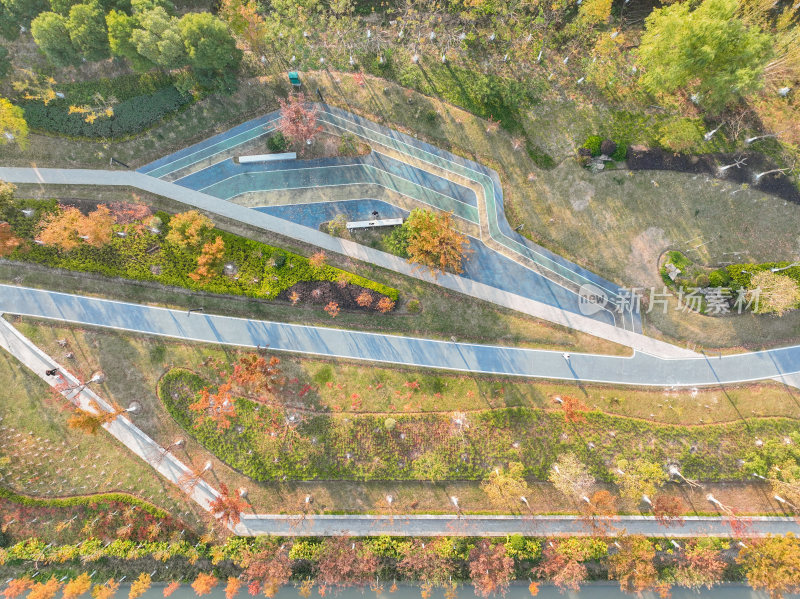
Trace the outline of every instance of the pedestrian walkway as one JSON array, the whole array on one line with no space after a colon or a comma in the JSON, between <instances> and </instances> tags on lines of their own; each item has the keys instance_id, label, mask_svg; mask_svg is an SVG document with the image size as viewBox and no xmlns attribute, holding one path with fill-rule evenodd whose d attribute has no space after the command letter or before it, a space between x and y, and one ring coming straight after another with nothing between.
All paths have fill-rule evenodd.
<instances>
[{"instance_id":1,"label":"pedestrian walkway","mask_svg":"<svg viewBox=\"0 0 800 599\"><path fill-rule=\"evenodd\" d=\"M576 313L462 277L446 273L433 277L424 269L416 268L401 258L285 220L136 172L83 169L60 169L0 167L0 180L17 183L129 186L162 196L215 215L269 231L414 278L418 279L544 320L612 341L655 356L668 357L695 356L695 352Z\"/></svg>"},{"instance_id":2,"label":"pedestrian walkway","mask_svg":"<svg viewBox=\"0 0 800 599\"><path fill-rule=\"evenodd\" d=\"M666 359L638 352L631 357L585 354L453 342L275 322L253 320L217 315L196 313L8 285L0 285L0 312L31 316L186 340L247 347L268 347L272 350L363 361L372 364L381 363L475 373L626 385L673 387L721 385L783 377L800 372L800 346L741 354L711 357L704 356Z\"/></svg>"},{"instance_id":3,"label":"pedestrian walkway","mask_svg":"<svg viewBox=\"0 0 800 599\"><path fill-rule=\"evenodd\" d=\"M286 536L381 536L469 536L500 537L512 534L548 537L564 535L587 535L592 533L580 517L565 515L524 516L455 514L447 515L320 515L242 514L240 523L229 528L236 534L243 536L273 535ZM193 471L143 432L126 416L119 416L102 427L137 456L145 461L172 484L180 485ZM726 537L731 536L731 528L726 517L685 517L683 525L666 530L651 516L621 516L613 519L599 519L597 524L622 530L629 534L642 534L646 536L695 537L699 536ZM79 386L81 382L12 326L0 313L0 346L53 388L65 380L73 386ZM796 519L784 517L752 517L746 533L754 537L788 533L800 534L800 525ZM92 390L85 387L78 392L65 391L65 396L82 409L95 413L95 405L110 413L113 407ZM189 497L208 512L209 503L219 496L218 492L202 479L190 489ZM45 371L57 368L62 377L48 376Z\"/></svg>"}]
</instances>

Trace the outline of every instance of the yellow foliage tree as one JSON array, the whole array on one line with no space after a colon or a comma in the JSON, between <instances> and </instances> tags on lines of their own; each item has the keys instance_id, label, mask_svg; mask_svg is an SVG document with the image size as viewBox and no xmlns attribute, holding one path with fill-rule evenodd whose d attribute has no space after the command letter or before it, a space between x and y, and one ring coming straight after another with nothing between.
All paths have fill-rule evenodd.
<instances>
[{"instance_id":1,"label":"yellow foliage tree","mask_svg":"<svg viewBox=\"0 0 800 599\"><path fill-rule=\"evenodd\" d=\"M118 590L121 583L115 581L114 579L110 579L105 585L96 585L92 590L91 594L93 599L112 599Z\"/></svg>"},{"instance_id":2,"label":"yellow foliage tree","mask_svg":"<svg viewBox=\"0 0 800 599\"><path fill-rule=\"evenodd\" d=\"M78 599L76 598L90 590L92 585L91 579L88 574L84 572L77 577L67 582L63 589L63 599Z\"/></svg>"},{"instance_id":3,"label":"yellow foliage tree","mask_svg":"<svg viewBox=\"0 0 800 599\"><path fill-rule=\"evenodd\" d=\"M203 238L203 233L215 227L209 218L201 214L196 210L191 210L181 213L176 214L169 220L169 232L165 238L167 242L171 243L183 248L194 247L198 246Z\"/></svg>"},{"instance_id":4,"label":"yellow foliage tree","mask_svg":"<svg viewBox=\"0 0 800 599\"><path fill-rule=\"evenodd\" d=\"M429 210L414 209L404 225L408 232L408 248L409 262L418 264L426 267L434 274L448 270L458 273L463 272L462 261L465 256L469 242L466 236L455 230L452 225L452 213L435 213Z\"/></svg>"},{"instance_id":5,"label":"yellow foliage tree","mask_svg":"<svg viewBox=\"0 0 800 599\"><path fill-rule=\"evenodd\" d=\"M141 573L137 579L131 584L129 592L129 599L136 599L145 593L151 586L152 582L151 575L147 573Z\"/></svg>"}]
</instances>

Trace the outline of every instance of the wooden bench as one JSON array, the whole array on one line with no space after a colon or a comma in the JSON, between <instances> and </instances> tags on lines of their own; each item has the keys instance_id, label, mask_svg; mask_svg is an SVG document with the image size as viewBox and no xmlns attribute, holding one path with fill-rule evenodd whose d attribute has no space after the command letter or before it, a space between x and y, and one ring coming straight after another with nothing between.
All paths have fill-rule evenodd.
<instances>
[{"instance_id":1,"label":"wooden bench","mask_svg":"<svg viewBox=\"0 0 800 599\"><path fill-rule=\"evenodd\" d=\"M379 227L394 226L403 224L403 218L393 218L389 219L379 219L367 221L353 221L345 223L348 230L357 229L363 229Z\"/></svg>"},{"instance_id":2,"label":"wooden bench","mask_svg":"<svg viewBox=\"0 0 800 599\"><path fill-rule=\"evenodd\" d=\"M253 163L296 159L296 152L288 152L286 153L279 153L259 155L255 155L241 156L237 157L238 163Z\"/></svg>"}]
</instances>

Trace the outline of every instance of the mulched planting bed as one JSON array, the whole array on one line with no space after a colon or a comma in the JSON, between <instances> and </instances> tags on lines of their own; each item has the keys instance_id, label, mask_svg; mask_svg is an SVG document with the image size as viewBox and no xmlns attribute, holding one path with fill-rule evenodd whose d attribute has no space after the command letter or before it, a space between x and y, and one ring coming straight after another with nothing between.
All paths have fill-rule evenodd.
<instances>
[{"instance_id":1,"label":"mulched planting bed","mask_svg":"<svg viewBox=\"0 0 800 599\"><path fill-rule=\"evenodd\" d=\"M800 204L800 191L788 177L779 172L763 176L757 183L753 182L754 174L771 170L775 168L762 153L744 154L746 165L740 168L734 167L726 169L723 175L719 175L718 166L736 163L737 158L741 159L743 154L714 154L692 155L676 154L659 149L644 149L634 146L629 148L626 163L629 170L668 170L708 175L742 184L747 184L757 190Z\"/></svg>"},{"instance_id":2,"label":"mulched planting bed","mask_svg":"<svg viewBox=\"0 0 800 599\"><path fill-rule=\"evenodd\" d=\"M346 310L368 312L375 311L378 301L385 296L356 285L349 283L343 286L333 282L323 281L318 282L310 281L303 281L296 284L278 295L279 300L291 301L291 293L297 293L300 298L297 303L326 306L329 302L337 303L340 308ZM363 307L356 302L356 297L365 292L370 294L373 299L371 306Z\"/></svg>"}]
</instances>

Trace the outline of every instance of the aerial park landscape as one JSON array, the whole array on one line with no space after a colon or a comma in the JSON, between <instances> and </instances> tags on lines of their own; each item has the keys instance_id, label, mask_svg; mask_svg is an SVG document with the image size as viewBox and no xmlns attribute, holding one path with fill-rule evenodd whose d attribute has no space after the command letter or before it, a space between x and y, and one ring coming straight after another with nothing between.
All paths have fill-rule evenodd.
<instances>
[{"instance_id":1,"label":"aerial park landscape","mask_svg":"<svg viewBox=\"0 0 800 599\"><path fill-rule=\"evenodd\" d=\"M704 0L700 2L459 0L216 0L0 0L0 498L0 594L6 599L298 596L460 597L789 596L800 592L800 133L796 89L800 80L800 8L788 1Z\"/></svg>"}]
</instances>

